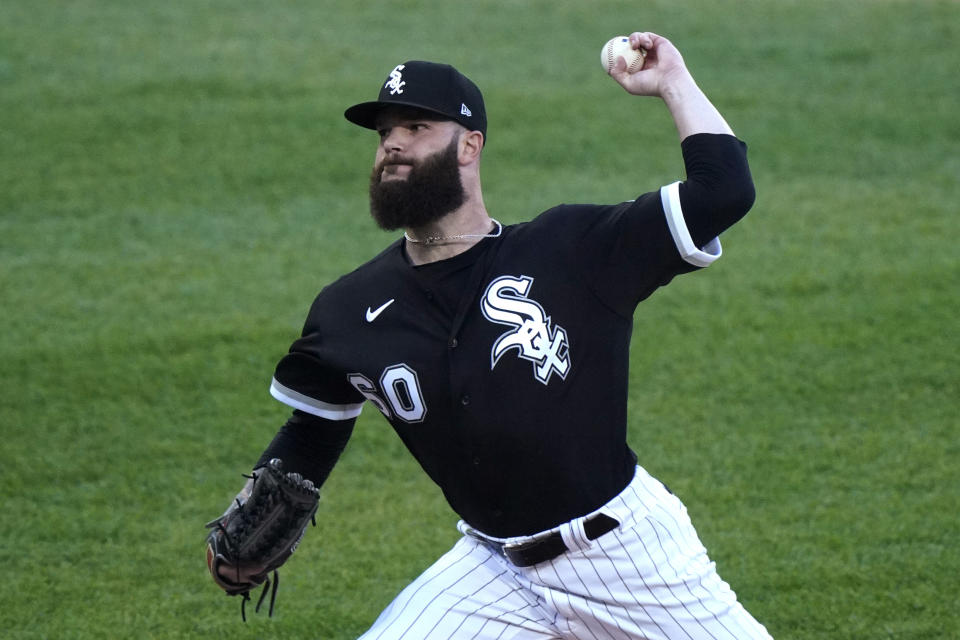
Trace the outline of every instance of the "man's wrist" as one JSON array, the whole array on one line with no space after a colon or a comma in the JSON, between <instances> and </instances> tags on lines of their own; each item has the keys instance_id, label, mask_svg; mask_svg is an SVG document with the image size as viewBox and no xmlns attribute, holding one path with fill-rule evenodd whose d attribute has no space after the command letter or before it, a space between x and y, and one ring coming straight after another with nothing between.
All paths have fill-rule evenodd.
<instances>
[{"instance_id":1,"label":"man's wrist","mask_svg":"<svg viewBox=\"0 0 960 640\"><path fill-rule=\"evenodd\" d=\"M702 98L703 93L691 75L686 72L682 74L677 74L673 77L664 79L661 84L661 97L670 109L681 108L685 102Z\"/></svg>"},{"instance_id":2,"label":"man's wrist","mask_svg":"<svg viewBox=\"0 0 960 640\"><path fill-rule=\"evenodd\" d=\"M665 83L661 91L661 96L673 119L681 140L697 133L713 133L733 135L733 132L722 116L689 74L669 82Z\"/></svg>"}]
</instances>

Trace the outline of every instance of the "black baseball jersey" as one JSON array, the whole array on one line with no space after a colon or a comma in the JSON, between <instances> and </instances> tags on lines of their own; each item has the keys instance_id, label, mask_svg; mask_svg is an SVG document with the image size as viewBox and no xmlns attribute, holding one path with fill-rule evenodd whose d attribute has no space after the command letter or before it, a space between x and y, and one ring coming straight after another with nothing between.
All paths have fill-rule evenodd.
<instances>
[{"instance_id":1,"label":"black baseball jersey","mask_svg":"<svg viewBox=\"0 0 960 640\"><path fill-rule=\"evenodd\" d=\"M633 313L639 302L677 275L709 264L721 253L716 235L745 213L753 198L743 144L731 137L698 135L683 142L689 178L618 205L560 205L528 222L504 227L500 236L486 238L454 258L418 266L411 265L401 239L364 265L321 290L311 307L302 335L277 366L270 392L278 399L299 410L330 420L354 420L367 400L384 415L431 478L439 485L452 508L473 527L497 537L535 533L592 511L620 492L632 477L637 459L626 440L628 363ZM749 187L748 198L726 205L711 179L728 186L733 175ZM692 157L703 161L701 191L697 196L690 180Z\"/></svg>"}]
</instances>

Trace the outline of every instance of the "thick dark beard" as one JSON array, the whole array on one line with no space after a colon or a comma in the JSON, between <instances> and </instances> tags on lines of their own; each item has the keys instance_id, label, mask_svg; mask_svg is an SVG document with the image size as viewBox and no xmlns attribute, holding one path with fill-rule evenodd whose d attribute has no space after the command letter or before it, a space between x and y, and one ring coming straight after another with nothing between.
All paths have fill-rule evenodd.
<instances>
[{"instance_id":1,"label":"thick dark beard","mask_svg":"<svg viewBox=\"0 0 960 640\"><path fill-rule=\"evenodd\" d=\"M411 229L422 227L438 220L461 206L467 198L460 177L458 160L458 140L456 136L445 149L430 156L412 166L406 179L381 182L382 166L375 167L371 174L369 191L371 213L378 226L384 230Z\"/></svg>"}]
</instances>

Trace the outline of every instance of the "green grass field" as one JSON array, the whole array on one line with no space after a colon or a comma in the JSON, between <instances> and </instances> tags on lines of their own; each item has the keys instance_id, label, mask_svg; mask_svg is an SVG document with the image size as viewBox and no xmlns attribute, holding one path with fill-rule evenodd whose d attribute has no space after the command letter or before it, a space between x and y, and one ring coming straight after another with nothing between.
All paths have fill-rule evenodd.
<instances>
[{"instance_id":1,"label":"green grass field","mask_svg":"<svg viewBox=\"0 0 960 640\"><path fill-rule=\"evenodd\" d=\"M318 525L283 572L276 617L240 621L238 600L223 597L205 573L202 524L219 514L288 412L266 393L274 365L298 333L309 304L322 285L375 254L394 237L375 229L367 214L366 182L376 139L341 118L345 106L374 97L378 81L397 63L411 58L446 59L476 80L485 91L491 124L483 171L487 206L503 222L521 221L558 202L618 202L682 176L675 132L661 103L629 97L599 70L599 49L610 36L643 28L667 35L749 148L759 198L750 216L724 236L725 257L704 273L679 279L639 307L632 350L631 442L646 467L682 496L722 575L777 639L960 639L960 383L957 216L960 199L960 3L926 0L615 2L520 0L357 2L141 2L5 0L0 7L0 562L0 636L7 638L356 638L398 591L456 539L455 517L376 411L368 407L324 493Z\"/></svg>"}]
</instances>

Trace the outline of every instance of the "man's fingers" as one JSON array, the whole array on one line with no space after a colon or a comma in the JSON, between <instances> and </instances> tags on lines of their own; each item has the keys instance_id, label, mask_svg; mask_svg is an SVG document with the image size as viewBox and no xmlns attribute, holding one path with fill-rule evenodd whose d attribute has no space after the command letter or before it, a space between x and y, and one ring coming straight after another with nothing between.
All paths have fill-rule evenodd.
<instances>
[{"instance_id":1,"label":"man's fingers","mask_svg":"<svg viewBox=\"0 0 960 640\"><path fill-rule=\"evenodd\" d=\"M634 32L629 37L630 44L634 49L641 48L649 51L655 47L655 34L648 32Z\"/></svg>"}]
</instances>

